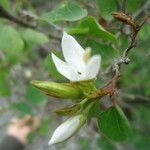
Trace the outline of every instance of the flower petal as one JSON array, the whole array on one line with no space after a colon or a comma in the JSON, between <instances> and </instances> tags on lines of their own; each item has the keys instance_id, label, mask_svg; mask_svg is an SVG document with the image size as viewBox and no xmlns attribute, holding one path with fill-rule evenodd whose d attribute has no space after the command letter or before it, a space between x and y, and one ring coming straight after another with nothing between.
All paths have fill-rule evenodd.
<instances>
[{"instance_id":1,"label":"flower petal","mask_svg":"<svg viewBox=\"0 0 150 150\"><path fill-rule=\"evenodd\" d=\"M52 53L52 58L56 67L57 71L68 79L72 81L77 81L79 76L75 70L74 68L73 68L68 64L60 59L55 55Z\"/></svg>"},{"instance_id":2,"label":"flower petal","mask_svg":"<svg viewBox=\"0 0 150 150\"><path fill-rule=\"evenodd\" d=\"M64 32L63 34L62 41L62 48L64 57L67 62L78 69L78 71L80 71L81 72L84 68L85 70L85 64L83 58L84 51L83 49L73 37Z\"/></svg>"},{"instance_id":3,"label":"flower petal","mask_svg":"<svg viewBox=\"0 0 150 150\"><path fill-rule=\"evenodd\" d=\"M95 77L96 77L96 76L98 73L100 68L101 60L101 56L100 55L96 55L92 57L91 57L87 65L86 72L86 77L87 79L91 79Z\"/></svg>"},{"instance_id":4,"label":"flower petal","mask_svg":"<svg viewBox=\"0 0 150 150\"><path fill-rule=\"evenodd\" d=\"M79 129L83 124L84 122L85 124L85 119L80 119L84 116L80 115L77 115L79 116L75 116L70 118L59 126L57 127L52 136L49 142L49 146L50 145L62 142L71 137L72 135L73 137L73 134L79 130Z\"/></svg>"}]
</instances>

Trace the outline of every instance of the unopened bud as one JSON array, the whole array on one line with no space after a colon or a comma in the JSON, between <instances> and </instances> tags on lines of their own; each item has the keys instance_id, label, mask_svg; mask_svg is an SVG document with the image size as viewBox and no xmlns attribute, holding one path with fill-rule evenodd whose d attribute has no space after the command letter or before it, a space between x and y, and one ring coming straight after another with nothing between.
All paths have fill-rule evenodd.
<instances>
[{"instance_id":1,"label":"unopened bud","mask_svg":"<svg viewBox=\"0 0 150 150\"><path fill-rule=\"evenodd\" d=\"M43 81L32 80L31 83L33 86L39 89L45 93L46 94L53 97L68 99L73 99L82 98L82 94L81 90L77 87L72 85L73 84L67 83L57 83L53 82Z\"/></svg>"},{"instance_id":2,"label":"unopened bud","mask_svg":"<svg viewBox=\"0 0 150 150\"><path fill-rule=\"evenodd\" d=\"M87 117L81 114L70 118L63 123L59 126L57 127L52 136L48 144L50 145L59 143L64 141L70 138L71 137L83 126L87 119Z\"/></svg>"},{"instance_id":3,"label":"unopened bud","mask_svg":"<svg viewBox=\"0 0 150 150\"><path fill-rule=\"evenodd\" d=\"M133 19L129 16L121 12L115 12L111 14L113 15L113 17L119 21L120 21L126 24L132 26L135 30L137 27L137 25Z\"/></svg>"}]
</instances>

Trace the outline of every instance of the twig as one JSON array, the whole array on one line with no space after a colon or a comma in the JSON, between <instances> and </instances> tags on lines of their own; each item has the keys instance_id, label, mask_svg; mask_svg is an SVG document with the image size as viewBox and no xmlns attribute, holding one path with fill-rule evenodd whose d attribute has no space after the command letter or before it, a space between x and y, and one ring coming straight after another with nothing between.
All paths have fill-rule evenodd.
<instances>
[{"instance_id":1,"label":"twig","mask_svg":"<svg viewBox=\"0 0 150 150\"><path fill-rule=\"evenodd\" d=\"M150 104L150 97L146 97L141 95L138 95L126 94L123 93L121 94L123 99L128 103L141 104L145 104L149 106Z\"/></svg>"},{"instance_id":2,"label":"twig","mask_svg":"<svg viewBox=\"0 0 150 150\"><path fill-rule=\"evenodd\" d=\"M146 17L143 22L139 25L135 24L134 26L133 22L134 23L132 19L131 22L132 20L132 24L130 24L132 27L133 31L131 37L131 41L129 45L125 51L124 51L122 56L113 64L108 68L112 70L112 72L118 72L118 69L120 69L121 64L129 64L130 60L128 57L127 57L132 48L134 48L136 45L135 41L138 33L142 27L148 20L150 17L150 15ZM110 70L107 70L107 72L110 72ZM120 17L119 19L121 20ZM117 65L118 67L116 67ZM115 69L117 68L117 70Z\"/></svg>"},{"instance_id":3,"label":"twig","mask_svg":"<svg viewBox=\"0 0 150 150\"><path fill-rule=\"evenodd\" d=\"M61 37L56 36L49 33L48 37L49 36L51 38L61 41Z\"/></svg>"},{"instance_id":4,"label":"twig","mask_svg":"<svg viewBox=\"0 0 150 150\"><path fill-rule=\"evenodd\" d=\"M142 27L147 21L150 17L150 15L146 17L142 23L138 26L137 27L137 28L133 30L133 33L131 38L131 42L129 46L124 52L123 57L127 57L127 56L129 52L132 48L136 47L135 41L138 33Z\"/></svg>"},{"instance_id":5,"label":"twig","mask_svg":"<svg viewBox=\"0 0 150 150\"><path fill-rule=\"evenodd\" d=\"M105 72L106 74L107 72L107 74L111 72L113 75L112 79L111 80L108 85L104 88L99 89L100 93L99 94L99 98L101 98L103 94L103 93L107 93L104 96L108 94L109 94L112 101L114 103L116 102L115 98L115 93L117 81L119 79L120 75L120 68L122 64L129 64L130 60L128 57L127 57L132 48L134 48L136 45L135 41L138 33L142 27L148 20L150 17L150 15L146 17L142 23L138 25L132 20L131 19L130 17L128 21L128 16L124 15L126 14L120 13L114 13L116 18L120 21L124 22L126 24L130 25L132 28L131 42L130 43L126 50L124 51L121 57L110 66L109 67ZM98 95L97 96L98 98Z\"/></svg>"},{"instance_id":6,"label":"twig","mask_svg":"<svg viewBox=\"0 0 150 150\"><path fill-rule=\"evenodd\" d=\"M0 5L0 17L7 19L21 26L28 28L35 29L39 31L41 30L37 29L37 25L35 25L29 24L13 16L8 12ZM59 37L55 36L51 34L45 33L49 38L53 38L60 41L62 39ZM50 25L54 27L55 29L59 31L63 31L64 30L54 24L50 23Z\"/></svg>"},{"instance_id":7,"label":"twig","mask_svg":"<svg viewBox=\"0 0 150 150\"><path fill-rule=\"evenodd\" d=\"M134 19L137 19L139 15L140 15L146 10L150 7L150 1L148 0L135 14L133 16Z\"/></svg>"},{"instance_id":8,"label":"twig","mask_svg":"<svg viewBox=\"0 0 150 150\"><path fill-rule=\"evenodd\" d=\"M60 27L51 22L47 22L57 30L63 32L63 29Z\"/></svg>"},{"instance_id":9,"label":"twig","mask_svg":"<svg viewBox=\"0 0 150 150\"><path fill-rule=\"evenodd\" d=\"M24 27L32 28L32 29L36 28L36 25L32 25L25 22L13 16L8 12L0 5L0 17L5 18L11 21L20 25Z\"/></svg>"}]
</instances>

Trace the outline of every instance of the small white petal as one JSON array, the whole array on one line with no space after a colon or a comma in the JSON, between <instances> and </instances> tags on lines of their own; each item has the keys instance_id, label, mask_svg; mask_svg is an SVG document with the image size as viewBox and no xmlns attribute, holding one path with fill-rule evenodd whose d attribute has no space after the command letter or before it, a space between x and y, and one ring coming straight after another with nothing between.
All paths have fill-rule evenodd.
<instances>
[{"instance_id":1,"label":"small white petal","mask_svg":"<svg viewBox=\"0 0 150 150\"><path fill-rule=\"evenodd\" d=\"M73 68L68 64L60 59L52 53L52 58L56 67L57 71L68 79L72 81L77 81L78 80L78 76L79 76L75 70L74 68Z\"/></svg>"},{"instance_id":2,"label":"small white petal","mask_svg":"<svg viewBox=\"0 0 150 150\"><path fill-rule=\"evenodd\" d=\"M81 72L84 68L85 70L85 64L83 60L84 49L83 51L83 49L73 37L64 32L63 34L62 41L62 48L64 57L67 62L78 69L78 71L80 71Z\"/></svg>"},{"instance_id":3,"label":"small white petal","mask_svg":"<svg viewBox=\"0 0 150 150\"><path fill-rule=\"evenodd\" d=\"M74 133L78 131L76 130L80 130L79 129L83 124L85 121L86 120L81 120L81 115L77 115L79 116L72 117L70 118L59 126L57 127L52 136L48 144L50 145L62 142L66 140L72 136L73 136Z\"/></svg>"},{"instance_id":4,"label":"small white petal","mask_svg":"<svg viewBox=\"0 0 150 150\"><path fill-rule=\"evenodd\" d=\"M98 73L100 68L101 62L101 56L100 55L96 55L92 57L91 57L87 65L86 76L87 79L91 79L97 76Z\"/></svg>"}]
</instances>

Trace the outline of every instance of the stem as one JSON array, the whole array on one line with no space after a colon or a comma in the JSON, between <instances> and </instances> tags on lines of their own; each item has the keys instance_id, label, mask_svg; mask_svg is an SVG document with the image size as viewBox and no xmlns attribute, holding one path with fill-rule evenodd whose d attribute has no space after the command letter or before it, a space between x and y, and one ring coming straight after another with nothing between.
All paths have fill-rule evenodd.
<instances>
[{"instance_id":1,"label":"stem","mask_svg":"<svg viewBox=\"0 0 150 150\"><path fill-rule=\"evenodd\" d=\"M4 18L21 26L24 27L38 30L38 31L42 32L38 29L37 29L37 25L28 24L28 23L21 20L16 17L13 16L0 5L0 17L3 18ZM60 41L61 39L62 38L52 35L51 33L49 34L45 32L43 33L45 34L50 38L54 38ZM52 23L48 23L55 28L55 29L59 31L63 31L63 29L62 29L58 26Z\"/></svg>"},{"instance_id":2,"label":"stem","mask_svg":"<svg viewBox=\"0 0 150 150\"><path fill-rule=\"evenodd\" d=\"M25 27L32 28L32 29L36 28L36 25L32 25L25 22L13 16L8 12L0 5L0 17L7 19L22 26Z\"/></svg>"},{"instance_id":3,"label":"stem","mask_svg":"<svg viewBox=\"0 0 150 150\"><path fill-rule=\"evenodd\" d=\"M130 61L128 57L126 57L130 54L129 53L131 50L132 49L136 46L136 42L135 42L137 35L142 27L148 20L150 17L150 15L149 15L143 20L144 21L140 23L142 24L137 25L134 21L130 20L132 21L134 25L130 24L127 24L131 26L133 31L132 30L131 41L129 45L126 50L125 50L120 58L106 70L104 74L112 73L113 75L112 79L111 80L107 85L105 88L99 89L99 93L97 92L98 93L96 96L96 93L94 98L100 98L104 96L109 94L110 95L113 102L113 103L117 103L114 100L114 96L116 88L116 85L118 80L120 76L120 69L122 64L128 64ZM116 16L116 14L118 15L119 13L115 13ZM126 15L123 15L123 17L125 16L126 18ZM121 21L123 20L118 20ZM122 16L122 13L121 14Z\"/></svg>"}]
</instances>

